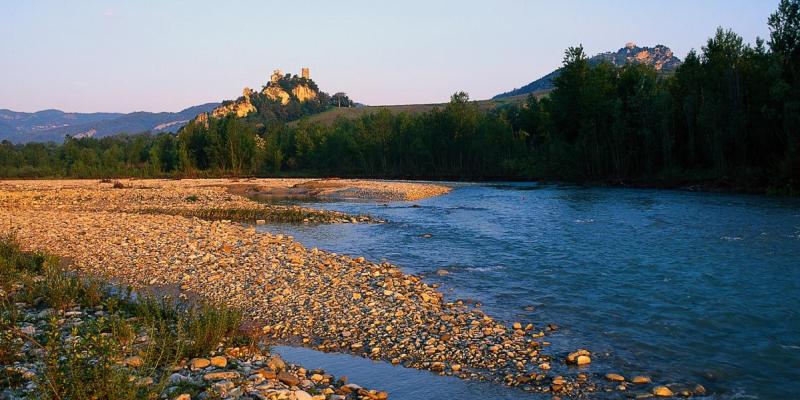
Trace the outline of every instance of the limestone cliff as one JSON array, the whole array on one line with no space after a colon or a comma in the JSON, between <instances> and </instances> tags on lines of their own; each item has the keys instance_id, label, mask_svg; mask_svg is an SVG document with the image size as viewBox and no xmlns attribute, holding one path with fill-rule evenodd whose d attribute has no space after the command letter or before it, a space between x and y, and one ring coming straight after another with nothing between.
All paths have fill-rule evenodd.
<instances>
[{"instance_id":1,"label":"limestone cliff","mask_svg":"<svg viewBox=\"0 0 800 400\"><path fill-rule=\"evenodd\" d=\"M662 45L657 45L654 47L640 47L632 42L628 42L625 47L620 49L616 52L612 52L602 53L590 59L590 62L597 63L604 61L609 62L620 67L628 63L634 63L650 65L654 67L657 71L671 71L677 68L681 62L673 53L669 47Z\"/></svg>"},{"instance_id":2,"label":"limestone cliff","mask_svg":"<svg viewBox=\"0 0 800 400\"><path fill-rule=\"evenodd\" d=\"M317 92L305 85L297 85L292 91L292 93L301 103L317 97Z\"/></svg>"},{"instance_id":3,"label":"limestone cliff","mask_svg":"<svg viewBox=\"0 0 800 400\"><path fill-rule=\"evenodd\" d=\"M215 108L212 112L211 115L216 118L220 118L230 114L235 114L239 117L246 117L249 113L257 111L251 102L251 97L253 93L252 89L245 87L243 90L243 96L233 102L225 103L219 107Z\"/></svg>"},{"instance_id":4,"label":"limestone cliff","mask_svg":"<svg viewBox=\"0 0 800 400\"><path fill-rule=\"evenodd\" d=\"M288 104L291 98L290 94L288 93L279 86L269 86L269 85L263 89L262 92L263 95L272 100L276 100L280 101L281 105L285 105Z\"/></svg>"},{"instance_id":5,"label":"limestone cliff","mask_svg":"<svg viewBox=\"0 0 800 400\"><path fill-rule=\"evenodd\" d=\"M670 48L663 45L657 45L654 47L639 47L634 42L629 42L622 48L614 52L609 52L601 53L588 59L590 64L596 65L602 62L607 62L619 67L632 63L651 65L654 69L660 73L668 73L673 71L681 65L681 60L674 56ZM553 90L554 84L554 79L560 75L562 69L558 69L522 87L495 96L494 99L503 98L537 92Z\"/></svg>"}]
</instances>

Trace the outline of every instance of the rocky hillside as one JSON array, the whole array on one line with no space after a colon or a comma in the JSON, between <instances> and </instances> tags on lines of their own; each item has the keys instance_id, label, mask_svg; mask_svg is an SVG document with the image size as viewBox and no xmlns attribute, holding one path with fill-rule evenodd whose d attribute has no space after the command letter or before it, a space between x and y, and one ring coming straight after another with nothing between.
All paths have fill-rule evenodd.
<instances>
[{"instance_id":1,"label":"rocky hillside","mask_svg":"<svg viewBox=\"0 0 800 400\"><path fill-rule=\"evenodd\" d=\"M589 59L590 64L594 65L604 62L608 62L621 68L628 63L637 63L641 64L652 65L657 71L666 73L674 71L681 63L681 60L674 56L670 48L663 45L657 45L654 47L640 47L633 43L627 43L626 46L615 52L608 52L599 54ZM554 79L560 75L560 68L522 87L494 96L493 99L503 98L550 90L554 87Z\"/></svg>"},{"instance_id":2,"label":"rocky hillside","mask_svg":"<svg viewBox=\"0 0 800 400\"><path fill-rule=\"evenodd\" d=\"M67 134L76 137L102 137L120 133L163 132L174 132L200 113L207 112L217 107L220 103L208 103L201 105L195 106L176 112L168 112L154 113L150 112L116 113L68 113L58 110L45 110L33 113L17 112L5 109L0 110L0 140L8 140L15 143L36 142L61 142Z\"/></svg>"},{"instance_id":3,"label":"rocky hillside","mask_svg":"<svg viewBox=\"0 0 800 400\"><path fill-rule=\"evenodd\" d=\"M220 119L229 116L234 116L247 119L254 122L264 122L271 120L291 121L305 115L321 112L330 106L330 96L326 93L320 91L314 81L310 79L309 70L304 67L300 76L289 74L284 75L281 70L275 70L271 76L269 81L259 92L247 87L242 90L242 95L234 100L226 100L209 112L200 113L196 118L194 122L207 127L209 124L209 118Z\"/></svg>"}]
</instances>

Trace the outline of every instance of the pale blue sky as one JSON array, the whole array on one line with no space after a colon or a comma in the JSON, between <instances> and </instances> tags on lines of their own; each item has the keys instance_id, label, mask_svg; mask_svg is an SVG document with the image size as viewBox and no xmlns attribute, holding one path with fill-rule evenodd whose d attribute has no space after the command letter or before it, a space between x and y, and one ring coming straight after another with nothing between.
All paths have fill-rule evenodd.
<instances>
[{"instance_id":1,"label":"pale blue sky","mask_svg":"<svg viewBox=\"0 0 800 400\"><path fill-rule=\"evenodd\" d=\"M48 1L2 0L0 10L0 107L23 111L57 108L67 111L176 111L192 105L237 97L244 86L260 88L275 67L298 74L301 67L308 66L315 81L327 92L346 91L354 100L368 104L402 104L446 101L455 90L467 90L473 99L483 99L529 82L559 66L566 47L582 43L589 54L618 49L630 40L642 45L666 44L681 58L692 48L700 48L719 25L732 28L749 42L769 35L765 19L776 8L777 0L571 1L311 1Z\"/></svg>"}]
</instances>

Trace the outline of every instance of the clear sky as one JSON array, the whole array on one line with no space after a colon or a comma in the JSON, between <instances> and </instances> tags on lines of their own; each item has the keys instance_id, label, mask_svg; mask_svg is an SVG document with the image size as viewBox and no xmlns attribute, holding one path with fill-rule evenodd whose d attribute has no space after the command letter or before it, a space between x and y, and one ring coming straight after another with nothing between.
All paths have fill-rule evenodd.
<instances>
[{"instance_id":1,"label":"clear sky","mask_svg":"<svg viewBox=\"0 0 800 400\"><path fill-rule=\"evenodd\" d=\"M525 84L560 66L565 47L582 43L589 54L618 49L629 41L648 46L665 43L681 58L692 48L699 49L718 26L731 28L750 42L769 35L765 20L776 7L778 0L570 1L464 1L242 1L49 1L1 0L0 5L0 107L29 112L53 107L67 111L177 111L185 107L239 96L243 87L261 88L274 68L299 74L300 67L309 66L313 78L324 92L346 91L355 101L373 105L442 102L457 90L467 91L473 99L483 99Z\"/></svg>"}]
</instances>

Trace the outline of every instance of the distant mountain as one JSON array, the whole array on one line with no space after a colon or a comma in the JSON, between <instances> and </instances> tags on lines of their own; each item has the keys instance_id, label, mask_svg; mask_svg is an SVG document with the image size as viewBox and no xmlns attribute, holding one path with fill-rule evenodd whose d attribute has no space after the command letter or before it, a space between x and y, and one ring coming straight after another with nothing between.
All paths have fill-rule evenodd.
<instances>
[{"instance_id":1,"label":"distant mountain","mask_svg":"<svg viewBox=\"0 0 800 400\"><path fill-rule=\"evenodd\" d=\"M209 103L191 107L178 112L168 112L154 113L150 112L116 113L68 113L58 110L45 110L32 113L18 112L0 108L0 140L8 140L15 143L36 142L61 142L67 134L76 137L102 137L122 133L161 132L174 132L199 114L213 110L220 103Z\"/></svg>"},{"instance_id":2,"label":"distant mountain","mask_svg":"<svg viewBox=\"0 0 800 400\"><path fill-rule=\"evenodd\" d=\"M668 73L673 71L682 64L681 60L674 56L671 49L663 45L658 45L654 47L640 47L633 43L627 43L629 44L615 52L608 52L599 54L589 59L590 65L596 65L602 62L608 62L621 68L628 63L635 63L651 65L658 71L664 73ZM494 96L493 99L497 99L550 90L554 89L554 79L560 75L562 69L558 69L520 88Z\"/></svg>"}]
</instances>

